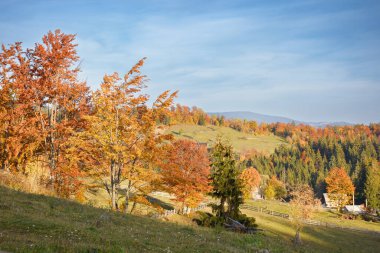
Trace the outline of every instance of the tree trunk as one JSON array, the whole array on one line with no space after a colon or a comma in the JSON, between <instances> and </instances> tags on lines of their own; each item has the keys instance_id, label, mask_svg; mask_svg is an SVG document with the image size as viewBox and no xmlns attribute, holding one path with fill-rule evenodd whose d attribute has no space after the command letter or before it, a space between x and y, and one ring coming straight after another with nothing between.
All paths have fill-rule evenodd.
<instances>
[{"instance_id":1,"label":"tree trunk","mask_svg":"<svg viewBox=\"0 0 380 253\"><path fill-rule=\"evenodd\" d=\"M4 134L4 142L2 150L1 159L1 169L4 171L8 171L7 160L7 147L6 143L8 142L9 133L7 129Z\"/></svg>"},{"instance_id":2,"label":"tree trunk","mask_svg":"<svg viewBox=\"0 0 380 253\"><path fill-rule=\"evenodd\" d=\"M56 128L56 122L57 106L53 101L51 109L48 110L49 124L49 132L47 138L47 150L49 163L50 173L50 179L52 183L53 189L54 187L55 177L54 172L56 171L57 163L56 164L57 151L55 145L56 140L55 136Z\"/></svg>"},{"instance_id":3,"label":"tree trunk","mask_svg":"<svg viewBox=\"0 0 380 253\"><path fill-rule=\"evenodd\" d=\"M131 212L130 213L132 214L136 206L136 202L133 202L132 209L131 207Z\"/></svg>"},{"instance_id":4,"label":"tree trunk","mask_svg":"<svg viewBox=\"0 0 380 253\"><path fill-rule=\"evenodd\" d=\"M302 244L301 238L300 235L300 229L298 228L297 227L296 232L294 242L295 245L299 245Z\"/></svg>"},{"instance_id":5,"label":"tree trunk","mask_svg":"<svg viewBox=\"0 0 380 253\"><path fill-rule=\"evenodd\" d=\"M222 197L220 201L219 210L218 209L219 215L219 217L224 217L225 215L224 207L226 199L225 201L225 197Z\"/></svg>"},{"instance_id":6,"label":"tree trunk","mask_svg":"<svg viewBox=\"0 0 380 253\"><path fill-rule=\"evenodd\" d=\"M110 168L111 180L111 194L112 210L116 210L117 209L116 200L116 192L115 177L115 173L114 162L112 159Z\"/></svg>"},{"instance_id":7,"label":"tree trunk","mask_svg":"<svg viewBox=\"0 0 380 253\"><path fill-rule=\"evenodd\" d=\"M181 207L181 212L184 216L185 212L185 201L183 201Z\"/></svg>"},{"instance_id":8,"label":"tree trunk","mask_svg":"<svg viewBox=\"0 0 380 253\"><path fill-rule=\"evenodd\" d=\"M126 189L125 202L125 213L129 213L128 212L129 203L130 195L131 182L129 179L128 184L128 185Z\"/></svg>"}]
</instances>

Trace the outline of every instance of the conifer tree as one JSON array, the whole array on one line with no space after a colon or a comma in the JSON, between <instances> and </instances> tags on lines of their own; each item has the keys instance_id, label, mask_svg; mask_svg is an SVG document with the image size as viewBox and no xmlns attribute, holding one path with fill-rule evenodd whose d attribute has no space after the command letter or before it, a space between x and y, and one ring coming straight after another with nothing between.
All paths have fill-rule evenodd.
<instances>
[{"instance_id":1,"label":"conifer tree","mask_svg":"<svg viewBox=\"0 0 380 253\"><path fill-rule=\"evenodd\" d=\"M219 138L214 145L211 157L212 161L211 166L211 174L210 176L212 189L210 193L211 196L220 200L219 204L213 206L213 211L216 212L216 216L224 218L229 217L234 218L239 216L239 205L243 203L243 194L242 190L243 186L240 177L240 172L235 160L233 150L231 145L224 142ZM224 208L227 203L227 210Z\"/></svg>"},{"instance_id":2,"label":"conifer tree","mask_svg":"<svg viewBox=\"0 0 380 253\"><path fill-rule=\"evenodd\" d=\"M368 167L366 171L366 179L364 192L368 202L368 206L372 209L376 209L380 208L380 169L376 161L374 161L372 165L373 166Z\"/></svg>"}]
</instances>

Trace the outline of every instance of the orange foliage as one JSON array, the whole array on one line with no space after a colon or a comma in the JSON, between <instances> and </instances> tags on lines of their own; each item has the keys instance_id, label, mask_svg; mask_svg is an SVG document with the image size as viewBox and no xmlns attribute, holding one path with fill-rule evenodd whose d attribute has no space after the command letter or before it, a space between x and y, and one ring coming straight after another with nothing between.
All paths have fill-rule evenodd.
<instances>
[{"instance_id":1,"label":"orange foliage","mask_svg":"<svg viewBox=\"0 0 380 253\"><path fill-rule=\"evenodd\" d=\"M204 194L209 190L208 177L210 172L209 161L207 150L207 147L189 140L177 140L169 147L161 164L163 180L167 187L167 191L172 193L176 196L176 200L182 202L182 204L192 207L196 206L202 199Z\"/></svg>"},{"instance_id":2,"label":"orange foliage","mask_svg":"<svg viewBox=\"0 0 380 253\"><path fill-rule=\"evenodd\" d=\"M254 168L251 167L246 169L241 173L240 177L243 183L244 189L243 187L243 192L244 198L250 198L251 196L252 191L260 185L261 179L259 172Z\"/></svg>"},{"instance_id":3,"label":"orange foliage","mask_svg":"<svg viewBox=\"0 0 380 253\"><path fill-rule=\"evenodd\" d=\"M38 147L43 138L38 135L34 106L31 90L33 87L33 78L30 74L30 60L26 57L25 52L22 48L21 43L16 43L6 48L3 44L0 56L0 148L0 161L1 169L8 171L19 172L24 172L26 164L31 158L35 151Z\"/></svg>"},{"instance_id":4,"label":"orange foliage","mask_svg":"<svg viewBox=\"0 0 380 253\"><path fill-rule=\"evenodd\" d=\"M67 197L77 188L79 171L76 167L67 167L63 156L59 156L65 153L65 142L71 136L73 132L84 128L83 115L88 113L89 108L88 101L88 88L85 83L79 82L77 77L79 70L75 65L79 59L76 53L74 41L76 35L68 35L56 30L54 33L50 32L42 38L42 43L36 43L33 49L22 50L21 43L16 43L8 48L2 47L2 52L0 56L1 66L0 70L1 82L0 97L1 95L0 112L1 132L5 134L1 141L4 147L1 152L1 164L3 169L22 171L28 161L43 156L43 160L50 169L50 183L55 186L58 194Z\"/></svg>"},{"instance_id":5,"label":"orange foliage","mask_svg":"<svg viewBox=\"0 0 380 253\"><path fill-rule=\"evenodd\" d=\"M328 175L325 180L326 180L327 186L327 191L330 193L348 194L352 194L353 193L355 189L350 178L347 174L345 170L342 168L334 168L330 170Z\"/></svg>"},{"instance_id":6,"label":"orange foliage","mask_svg":"<svg viewBox=\"0 0 380 253\"><path fill-rule=\"evenodd\" d=\"M355 189L355 188L350 178L347 174L345 170L342 168L334 168L330 170L328 175L325 180L327 184L327 190L329 194L329 198L335 200L337 203L339 207L343 207L349 200L349 199L348 195L352 195L354 193Z\"/></svg>"}]
</instances>

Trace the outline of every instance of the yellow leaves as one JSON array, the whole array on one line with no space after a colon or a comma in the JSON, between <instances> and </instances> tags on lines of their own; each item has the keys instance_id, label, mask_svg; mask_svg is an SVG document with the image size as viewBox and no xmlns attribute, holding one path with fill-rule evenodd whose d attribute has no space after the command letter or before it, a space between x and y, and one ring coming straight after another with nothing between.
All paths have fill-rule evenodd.
<instances>
[{"instance_id":1,"label":"yellow leaves","mask_svg":"<svg viewBox=\"0 0 380 253\"><path fill-rule=\"evenodd\" d=\"M351 194L354 192L355 188L353 185L351 180L344 169L342 168L335 168L331 169L327 177L326 176L327 189L329 193L344 194Z\"/></svg>"},{"instance_id":2,"label":"yellow leaves","mask_svg":"<svg viewBox=\"0 0 380 253\"><path fill-rule=\"evenodd\" d=\"M146 186L146 182L155 182L160 179L152 165L157 161L161 151L160 146L168 137L156 131L156 115L165 114L177 93L164 92L153 106L148 105L149 95L144 93L146 76L141 74L141 69L144 64L145 57L136 64L121 78L117 72L104 76L100 89L89 95L89 86L78 80L78 69L75 65L79 58L76 53L75 35L65 34L58 30L47 34L31 49L23 50L20 42L7 47L3 45L0 54L0 130L0 164L2 168L14 169L24 168L28 159L40 156L46 159L51 172L51 177L58 189L66 195L75 193L70 191L79 185L78 177L84 172L110 181L118 189L123 179L135 180L138 191L149 191L156 183Z\"/></svg>"},{"instance_id":3,"label":"yellow leaves","mask_svg":"<svg viewBox=\"0 0 380 253\"><path fill-rule=\"evenodd\" d=\"M92 100L93 112L91 116L86 117L88 128L82 133L77 136L87 143L83 147L88 157L93 150L101 157L101 161L92 158L87 160L89 163L90 173L95 174L102 178L115 178L110 183L115 184L116 188L121 188L120 183L125 180L129 181L128 191L132 191L137 194L146 194L154 190L160 177L152 165L157 161L158 155L161 151L159 145L168 137L155 131L157 127L155 114L158 110L163 114L171 104L175 95L168 91L163 93L158 99L160 102L151 108L146 105L149 96L141 91L144 87L145 76L140 75L140 69L143 65L145 59L141 59L124 77L124 81L120 79L117 73L110 75L105 75L100 90L95 92Z\"/></svg>"},{"instance_id":4,"label":"yellow leaves","mask_svg":"<svg viewBox=\"0 0 380 253\"><path fill-rule=\"evenodd\" d=\"M355 188L350 178L347 174L345 170L342 168L334 168L330 170L328 175L325 180L327 184L327 191L329 194L329 198L336 202L337 202L338 206L341 207L345 205L349 200L350 198L347 196L354 194Z\"/></svg>"},{"instance_id":5,"label":"yellow leaves","mask_svg":"<svg viewBox=\"0 0 380 253\"><path fill-rule=\"evenodd\" d=\"M249 198L252 192L255 188L259 187L261 180L260 174L259 174L257 170L251 167L246 169L241 173L240 177L243 183L243 192L244 198Z\"/></svg>"},{"instance_id":6,"label":"yellow leaves","mask_svg":"<svg viewBox=\"0 0 380 253\"><path fill-rule=\"evenodd\" d=\"M130 199L133 201L137 203L149 206L152 204L146 199L146 197L139 195L136 196Z\"/></svg>"},{"instance_id":7,"label":"yellow leaves","mask_svg":"<svg viewBox=\"0 0 380 253\"><path fill-rule=\"evenodd\" d=\"M141 59L138 63L133 66L129 72L125 75L124 80L127 81L130 75L137 73L140 73L140 68L144 65L145 61L147 58L145 57Z\"/></svg>"},{"instance_id":8,"label":"yellow leaves","mask_svg":"<svg viewBox=\"0 0 380 253\"><path fill-rule=\"evenodd\" d=\"M314 193L311 187L307 185L303 184L296 187L291 193L292 198L290 202L291 207L291 214L293 221L298 227L302 227L302 220L306 220L311 218L315 210L320 204L319 200L314 198Z\"/></svg>"},{"instance_id":9,"label":"yellow leaves","mask_svg":"<svg viewBox=\"0 0 380 253\"><path fill-rule=\"evenodd\" d=\"M168 108L173 102L174 98L176 98L178 94L178 91L176 91L170 94L170 90L167 90L165 91L157 97L156 101L153 103L153 107L157 109L162 108Z\"/></svg>"}]
</instances>

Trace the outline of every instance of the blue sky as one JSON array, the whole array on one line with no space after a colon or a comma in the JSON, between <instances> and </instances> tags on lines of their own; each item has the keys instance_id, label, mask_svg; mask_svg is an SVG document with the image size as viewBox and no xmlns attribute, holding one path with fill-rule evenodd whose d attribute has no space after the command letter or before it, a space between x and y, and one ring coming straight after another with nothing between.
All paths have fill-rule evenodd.
<instances>
[{"instance_id":1,"label":"blue sky","mask_svg":"<svg viewBox=\"0 0 380 253\"><path fill-rule=\"evenodd\" d=\"M243 110L290 117L298 120L313 121L346 121L356 123L380 122L380 1L357 0L323 1L310 0L286 1L223 0L215 1L162 1L158 0L122 1L32 1L0 0L0 43L6 44L21 41L27 46L31 46L50 30L60 29L64 32L77 34L78 52L81 58L82 77L94 89L98 87L104 73L125 72L142 57L149 57L143 71L150 79L148 91L153 96L166 89L180 90L177 102L188 105L196 105L208 111L226 111Z\"/></svg>"}]
</instances>

